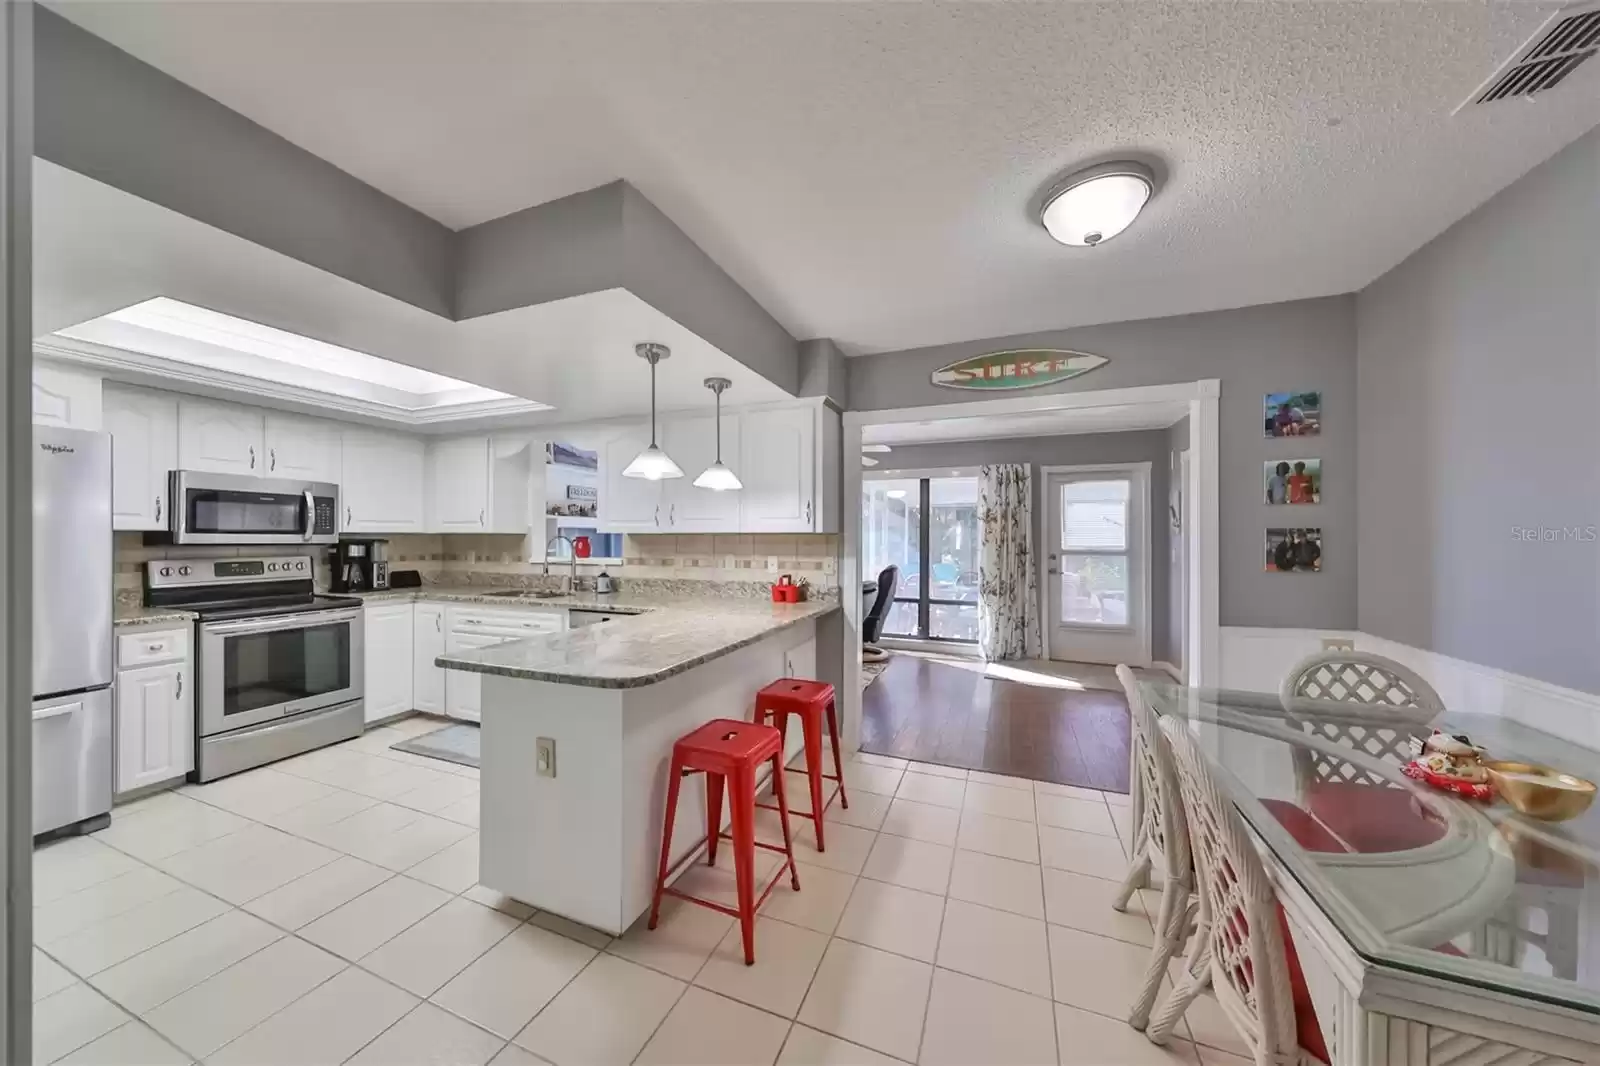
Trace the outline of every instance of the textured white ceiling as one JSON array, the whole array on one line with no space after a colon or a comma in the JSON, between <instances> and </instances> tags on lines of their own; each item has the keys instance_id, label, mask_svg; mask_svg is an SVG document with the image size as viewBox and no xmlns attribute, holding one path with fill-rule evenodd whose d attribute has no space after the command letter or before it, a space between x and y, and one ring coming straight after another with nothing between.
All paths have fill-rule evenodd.
<instances>
[{"instance_id":1,"label":"textured white ceiling","mask_svg":"<svg viewBox=\"0 0 1600 1066\"><path fill-rule=\"evenodd\" d=\"M1537 0L1380 3L1363 0L1177 3L1122 0L1046 4L766 3L157 3L58 2L66 16L453 228L468 225L622 177L639 187L798 337L831 336L856 353L1350 291L1364 285L1600 119L1600 61L1540 100L1449 112L1560 4ZM1055 245L1030 217L1030 201L1063 169L1134 151L1155 157L1170 180L1134 228L1097 250Z\"/></svg>"}]
</instances>

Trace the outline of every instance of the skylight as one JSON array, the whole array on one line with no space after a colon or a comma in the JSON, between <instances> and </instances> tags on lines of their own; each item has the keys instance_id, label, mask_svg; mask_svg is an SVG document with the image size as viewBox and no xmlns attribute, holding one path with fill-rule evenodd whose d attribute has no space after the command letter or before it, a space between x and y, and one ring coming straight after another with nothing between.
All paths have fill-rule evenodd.
<instances>
[{"instance_id":1,"label":"skylight","mask_svg":"<svg viewBox=\"0 0 1600 1066\"><path fill-rule=\"evenodd\" d=\"M515 400L519 409L549 409L544 405L474 384L165 297L157 297L58 332L67 337L95 342L187 365L280 382L412 412Z\"/></svg>"}]
</instances>

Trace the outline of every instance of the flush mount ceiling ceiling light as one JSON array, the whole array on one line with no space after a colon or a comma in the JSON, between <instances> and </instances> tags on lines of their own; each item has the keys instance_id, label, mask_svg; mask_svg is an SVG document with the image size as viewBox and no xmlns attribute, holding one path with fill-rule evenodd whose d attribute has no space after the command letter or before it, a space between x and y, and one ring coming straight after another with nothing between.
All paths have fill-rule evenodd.
<instances>
[{"instance_id":1,"label":"flush mount ceiling ceiling light","mask_svg":"<svg viewBox=\"0 0 1600 1066\"><path fill-rule=\"evenodd\" d=\"M738 490L742 489L742 483L730 468L723 463L720 451L720 398L723 391L730 387L732 383L729 379L718 377L704 379L703 385L713 391L716 397L716 461L697 477L693 484L698 487L719 491Z\"/></svg>"},{"instance_id":2,"label":"flush mount ceiling ceiling light","mask_svg":"<svg viewBox=\"0 0 1600 1066\"><path fill-rule=\"evenodd\" d=\"M1111 239L1131 224L1155 191L1155 175L1149 167L1133 161L1114 161L1094 166L1074 173L1057 183L1046 196L1041 211L1041 223L1054 239L1069 246L1092 247Z\"/></svg>"},{"instance_id":3,"label":"flush mount ceiling ceiling light","mask_svg":"<svg viewBox=\"0 0 1600 1066\"><path fill-rule=\"evenodd\" d=\"M650 364L651 384L651 437L649 446L630 462L623 472L624 477L658 480L683 477L682 469L656 444L656 367L658 363L670 357L670 349L664 344L649 342L635 345L636 354Z\"/></svg>"}]
</instances>

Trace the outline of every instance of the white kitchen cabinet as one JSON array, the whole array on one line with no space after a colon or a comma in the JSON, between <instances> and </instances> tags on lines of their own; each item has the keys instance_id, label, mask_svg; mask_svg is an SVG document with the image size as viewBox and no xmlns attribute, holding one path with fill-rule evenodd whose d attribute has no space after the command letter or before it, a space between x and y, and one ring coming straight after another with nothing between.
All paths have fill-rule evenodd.
<instances>
[{"instance_id":1,"label":"white kitchen cabinet","mask_svg":"<svg viewBox=\"0 0 1600 1066\"><path fill-rule=\"evenodd\" d=\"M193 681L188 658L189 629L137 629L119 634L117 648L118 668L115 684L115 791L118 795L183 777L194 768L195 733L193 714Z\"/></svg>"},{"instance_id":2,"label":"white kitchen cabinet","mask_svg":"<svg viewBox=\"0 0 1600 1066\"><path fill-rule=\"evenodd\" d=\"M382 533L423 532L424 526L425 445L415 438L361 429L346 428L341 435L341 475L339 481L344 510L341 516L341 533Z\"/></svg>"},{"instance_id":3,"label":"white kitchen cabinet","mask_svg":"<svg viewBox=\"0 0 1600 1066\"><path fill-rule=\"evenodd\" d=\"M488 529L489 471L489 439L484 436L430 442L429 451L429 479L430 501L428 528L429 532L480 532Z\"/></svg>"},{"instance_id":4,"label":"white kitchen cabinet","mask_svg":"<svg viewBox=\"0 0 1600 1066\"><path fill-rule=\"evenodd\" d=\"M413 623L413 708L418 711L435 714L445 714L446 671L436 665L436 659L446 651L444 624L445 608L438 603L419 603L414 604Z\"/></svg>"},{"instance_id":5,"label":"white kitchen cabinet","mask_svg":"<svg viewBox=\"0 0 1600 1066\"><path fill-rule=\"evenodd\" d=\"M265 416L265 467L262 472L265 477L329 483L337 483L340 478L341 454L341 425L327 420L269 412Z\"/></svg>"},{"instance_id":6,"label":"white kitchen cabinet","mask_svg":"<svg viewBox=\"0 0 1600 1066\"><path fill-rule=\"evenodd\" d=\"M481 714L481 675L468 671L451 670L446 672L446 713L449 717L472 722L479 722ZM447 651L452 654L502 643L507 638L480 634L467 634L452 632L447 635Z\"/></svg>"},{"instance_id":7,"label":"white kitchen cabinet","mask_svg":"<svg viewBox=\"0 0 1600 1066\"><path fill-rule=\"evenodd\" d=\"M413 710L413 606L410 602L392 603L379 602L366 605L364 612L364 719L369 723Z\"/></svg>"},{"instance_id":8,"label":"white kitchen cabinet","mask_svg":"<svg viewBox=\"0 0 1600 1066\"><path fill-rule=\"evenodd\" d=\"M256 408L184 397L178 404L178 456L180 469L265 477L264 412Z\"/></svg>"},{"instance_id":9,"label":"white kitchen cabinet","mask_svg":"<svg viewBox=\"0 0 1600 1066\"><path fill-rule=\"evenodd\" d=\"M604 437L599 449L600 487L599 491L597 527L604 532L667 532L668 528L663 521L663 482L623 477L622 472L635 457L650 444L650 431L647 423L613 427Z\"/></svg>"},{"instance_id":10,"label":"white kitchen cabinet","mask_svg":"<svg viewBox=\"0 0 1600 1066\"><path fill-rule=\"evenodd\" d=\"M563 631L569 626L565 609L522 610L510 609L452 608L445 613L446 647L450 654ZM451 717L474 722L479 720L480 707L481 675L473 672L445 670L446 713Z\"/></svg>"},{"instance_id":11,"label":"white kitchen cabinet","mask_svg":"<svg viewBox=\"0 0 1600 1066\"><path fill-rule=\"evenodd\" d=\"M741 432L740 464L734 468L744 486L741 496L742 532L817 532L816 477L818 462L818 408L810 406L788 408L751 410L740 414Z\"/></svg>"},{"instance_id":12,"label":"white kitchen cabinet","mask_svg":"<svg viewBox=\"0 0 1600 1066\"><path fill-rule=\"evenodd\" d=\"M43 361L36 358L32 368L32 422L38 424L97 431L102 429L102 378L98 375L74 368Z\"/></svg>"},{"instance_id":13,"label":"white kitchen cabinet","mask_svg":"<svg viewBox=\"0 0 1600 1066\"><path fill-rule=\"evenodd\" d=\"M128 388L107 384L103 392L103 426L112 436L113 529L120 530L165 530L170 523L169 472L177 467L177 399L171 394Z\"/></svg>"},{"instance_id":14,"label":"white kitchen cabinet","mask_svg":"<svg viewBox=\"0 0 1600 1066\"><path fill-rule=\"evenodd\" d=\"M685 533L727 533L740 531L742 491L715 491L695 486L693 480L716 460L716 416L709 415L675 418L665 424L662 445L684 472L685 477L662 482L663 531ZM722 449L724 459L743 480L743 472L739 467L740 418L729 413L723 418Z\"/></svg>"}]
</instances>

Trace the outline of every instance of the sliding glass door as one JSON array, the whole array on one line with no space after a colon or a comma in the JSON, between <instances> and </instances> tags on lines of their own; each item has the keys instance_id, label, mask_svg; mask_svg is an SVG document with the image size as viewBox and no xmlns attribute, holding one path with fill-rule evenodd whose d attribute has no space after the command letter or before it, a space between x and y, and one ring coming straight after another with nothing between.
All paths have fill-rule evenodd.
<instances>
[{"instance_id":1,"label":"sliding glass door","mask_svg":"<svg viewBox=\"0 0 1600 1066\"><path fill-rule=\"evenodd\" d=\"M895 564L899 569L893 601L885 621L882 635L971 643L978 639L978 577L980 532L977 512L978 482L975 476L869 478L863 482L863 546L864 574L875 578L884 567Z\"/></svg>"}]
</instances>

